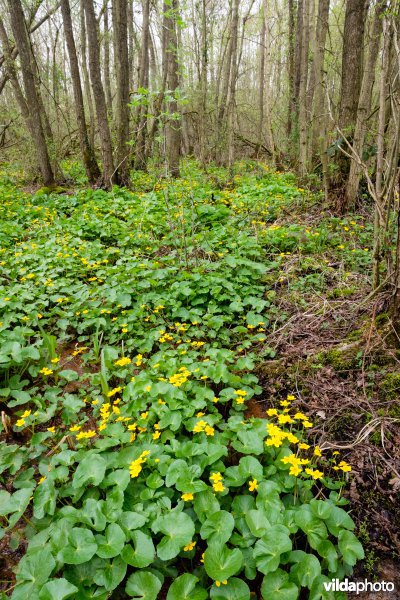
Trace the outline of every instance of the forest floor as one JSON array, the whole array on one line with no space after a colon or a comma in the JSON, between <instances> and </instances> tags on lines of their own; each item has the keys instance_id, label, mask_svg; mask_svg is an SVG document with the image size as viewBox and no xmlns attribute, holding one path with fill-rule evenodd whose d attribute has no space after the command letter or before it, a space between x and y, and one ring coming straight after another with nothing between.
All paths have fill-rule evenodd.
<instances>
[{"instance_id":1,"label":"forest floor","mask_svg":"<svg viewBox=\"0 0 400 600\"><path fill-rule=\"evenodd\" d=\"M394 580L399 591L400 545L400 343L386 308L386 294L370 294L372 230L369 204L359 213L339 217L322 205L319 195L300 188L291 174L277 173L258 163L237 163L234 178L222 169L211 168L205 173L188 161L179 180L172 183L143 173L134 175L131 192L118 190L108 193L81 188L49 195L43 190L27 190L12 170L4 168L1 174L0 241L0 359L2 410L1 441L10 449L0 460L0 483L5 491L30 489L44 473L40 461L61 446L75 450L70 427L87 427L99 434L97 398L137 378L144 391L155 381L156 359L163 350L167 366L178 351L191 357L218 396L229 377L225 374L227 359L216 352L221 346L235 353L242 387L254 390L245 406L245 419L262 419L287 396L294 396L292 408L307 415L314 426L307 432L308 442L333 462L336 451L351 467L343 491L366 555L354 571L359 578ZM0 590L9 591L15 583L13 571L26 550L26 531L20 526L22 514L30 521L32 513L28 500L1 541ZM52 513L50 497L35 504L34 517ZM110 373L119 356L135 356L135 362ZM81 174L78 165L69 165L72 177ZM140 408L152 411L150 399ZM29 462L30 468L21 473L20 466ZM147 363L147 374L139 370Z\"/></svg>"}]
</instances>

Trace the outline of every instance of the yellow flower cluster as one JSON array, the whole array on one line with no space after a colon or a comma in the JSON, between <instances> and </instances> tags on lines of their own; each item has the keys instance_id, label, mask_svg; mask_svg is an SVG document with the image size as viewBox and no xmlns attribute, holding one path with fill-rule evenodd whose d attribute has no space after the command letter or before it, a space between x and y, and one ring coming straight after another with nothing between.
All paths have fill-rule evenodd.
<instances>
[{"instance_id":1,"label":"yellow flower cluster","mask_svg":"<svg viewBox=\"0 0 400 600\"><path fill-rule=\"evenodd\" d=\"M138 459L132 461L129 467L129 470L131 478L135 478L139 475L142 470L142 464L146 463L147 458L150 453L149 451L143 451Z\"/></svg>"},{"instance_id":2,"label":"yellow flower cluster","mask_svg":"<svg viewBox=\"0 0 400 600\"><path fill-rule=\"evenodd\" d=\"M344 473L349 472L352 470L351 466L347 463L345 461L341 461L339 464L334 466L333 468L335 471L342 470Z\"/></svg>"},{"instance_id":3,"label":"yellow flower cluster","mask_svg":"<svg viewBox=\"0 0 400 600\"><path fill-rule=\"evenodd\" d=\"M143 355L141 354L139 354L136 356L135 365L139 367L140 366L141 366L143 359Z\"/></svg>"},{"instance_id":4,"label":"yellow flower cluster","mask_svg":"<svg viewBox=\"0 0 400 600\"><path fill-rule=\"evenodd\" d=\"M107 393L107 396L110 398L119 393L123 390L122 389L121 387L117 387L115 388L114 388Z\"/></svg>"},{"instance_id":5,"label":"yellow flower cluster","mask_svg":"<svg viewBox=\"0 0 400 600\"><path fill-rule=\"evenodd\" d=\"M122 357L122 358L118 360L114 363L116 367L117 366L121 366L122 367L132 363L131 359L128 357Z\"/></svg>"},{"instance_id":6,"label":"yellow flower cluster","mask_svg":"<svg viewBox=\"0 0 400 600\"><path fill-rule=\"evenodd\" d=\"M188 552L189 551L193 550L196 545L196 542L194 541L192 541L184 547L183 550Z\"/></svg>"},{"instance_id":7,"label":"yellow flower cluster","mask_svg":"<svg viewBox=\"0 0 400 600\"><path fill-rule=\"evenodd\" d=\"M202 420L201 420L196 423L196 424L193 430L194 433L198 433L202 432L206 433L207 436L214 436L215 430L212 426L209 425L206 421Z\"/></svg>"},{"instance_id":8,"label":"yellow flower cluster","mask_svg":"<svg viewBox=\"0 0 400 600\"><path fill-rule=\"evenodd\" d=\"M173 336L169 334L162 330L162 331L158 332L160 333L159 342L163 343L168 341L172 341L173 340Z\"/></svg>"},{"instance_id":9,"label":"yellow flower cluster","mask_svg":"<svg viewBox=\"0 0 400 600\"><path fill-rule=\"evenodd\" d=\"M247 391L238 389L240 390L238 390L235 391L235 395L237 396L236 400L237 404L243 404L244 402L246 394L247 396Z\"/></svg>"},{"instance_id":10,"label":"yellow flower cluster","mask_svg":"<svg viewBox=\"0 0 400 600\"><path fill-rule=\"evenodd\" d=\"M53 370L49 369L45 367L38 372L40 373L44 375L44 376L48 376L53 374Z\"/></svg>"},{"instance_id":11,"label":"yellow flower cluster","mask_svg":"<svg viewBox=\"0 0 400 600\"><path fill-rule=\"evenodd\" d=\"M269 423L266 427L270 437L267 438L265 444L268 446L273 446L278 448L282 446L284 440L287 439L291 443L297 444L299 440L295 435L290 432L287 432L281 429L277 426L273 424Z\"/></svg>"},{"instance_id":12,"label":"yellow flower cluster","mask_svg":"<svg viewBox=\"0 0 400 600\"><path fill-rule=\"evenodd\" d=\"M221 492L225 491L225 488L223 484L223 478L220 472L215 472L210 476L210 480L212 481L213 488L215 492Z\"/></svg>"},{"instance_id":13,"label":"yellow flower cluster","mask_svg":"<svg viewBox=\"0 0 400 600\"><path fill-rule=\"evenodd\" d=\"M89 430L87 431L83 431L77 434L76 439L78 440L89 439L95 436L96 434L95 430Z\"/></svg>"},{"instance_id":14,"label":"yellow flower cluster","mask_svg":"<svg viewBox=\"0 0 400 600\"><path fill-rule=\"evenodd\" d=\"M169 377L169 381L173 386L178 387L182 386L188 379L189 378L191 373L190 372L186 367L180 367L179 372Z\"/></svg>"},{"instance_id":15,"label":"yellow flower cluster","mask_svg":"<svg viewBox=\"0 0 400 600\"><path fill-rule=\"evenodd\" d=\"M302 466L310 463L310 459L304 459L296 457L293 453L281 459L284 464L290 464L291 466L289 472L290 475L298 476L302 470Z\"/></svg>"}]
</instances>

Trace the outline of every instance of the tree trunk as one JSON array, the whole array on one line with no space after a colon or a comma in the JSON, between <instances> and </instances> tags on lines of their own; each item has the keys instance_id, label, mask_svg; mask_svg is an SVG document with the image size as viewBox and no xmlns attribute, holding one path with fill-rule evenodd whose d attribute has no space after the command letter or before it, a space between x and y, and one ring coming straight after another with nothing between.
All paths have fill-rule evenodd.
<instances>
[{"instance_id":1,"label":"tree trunk","mask_svg":"<svg viewBox=\"0 0 400 600\"><path fill-rule=\"evenodd\" d=\"M109 118L112 119L112 100L111 87L110 64L110 44L109 21L109 15L108 2L105 2L104 14L103 18L104 28L104 37L103 41L104 49L104 83L107 107Z\"/></svg>"},{"instance_id":2,"label":"tree trunk","mask_svg":"<svg viewBox=\"0 0 400 600\"><path fill-rule=\"evenodd\" d=\"M288 7L288 30L289 34L288 45L288 76L289 96L289 100L287 120L287 135L289 139L292 133L293 117L296 109L295 86L295 5L294 0L289 0Z\"/></svg>"},{"instance_id":3,"label":"tree trunk","mask_svg":"<svg viewBox=\"0 0 400 600\"><path fill-rule=\"evenodd\" d=\"M381 1L376 5L372 32L372 36L368 46L368 57L366 63L358 105L357 116L353 139L353 147L358 156L362 159L365 138L367 130L367 120L371 107L371 102L372 92L374 85L376 64L379 53L380 42L382 33L382 21L383 15L387 7L387 1ZM353 160L350 165L350 170L346 186L345 209L353 207L356 201L362 171L357 161Z\"/></svg>"},{"instance_id":4,"label":"tree trunk","mask_svg":"<svg viewBox=\"0 0 400 600\"><path fill-rule=\"evenodd\" d=\"M347 0L346 7L343 41L340 102L339 113L339 125L346 135L351 137L353 132L356 120L362 78L363 64L363 44L366 14L367 14L369 0Z\"/></svg>"},{"instance_id":5,"label":"tree trunk","mask_svg":"<svg viewBox=\"0 0 400 600\"><path fill-rule=\"evenodd\" d=\"M61 0L61 8L65 35L69 58L76 116L79 133L80 148L83 162L90 183L94 183L99 179L101 174L95 156L94 151L89 141L86 125L83 98L80 76L73 31L69 0Z\"/></svg>"},{"instance_id":6,"label":"tree trunk","mask_svg":"<svg viewBox=\"0 0 400 600\"><path fill-rule=\"evenodd\" d=\"M307 153L308 131L309 127L307 111L307 91L308 69L308 59L310 30L309 15L309 3L305 0L302 13L303 18L302 25L302 40L300 64L299 100L299 171L302 176L306 175L307 167Z\"/></svg>"},{"instance_id":7,"label":"tree trunk","mask_svg":"<svg viewBox=\"0 0 400 600\"><path fill-rule=\"evenodd\" d=\"M164 3L164 26L167 34L166 43L165 56L166 62L165 67L167 75L167 86L172 99L168 103L168 114L166 128L166 146L167 168L169 174L173 177L180 177L179 163L181 142L181 123L178 110L178 104L176 96L179 86L178 40L177 39L176 22L178 15L178 0L172 0L168 4Z\"/></svg>"},{"instance_id":8,"label":"tree trunk","mask_svg":"<svg viewBox=\"0 0 400 600\"><path fill-rule=\"evenodd\" d=\"M96 132L94 109L91 89L90 86L89 76L87 64L87 54L86 31L85 16L83 0L80 0L80 32L81 54L81 63L83 78L83 86L89 111L90 131L89 139L92 147L94 148L95 144L95 130Z\"/></svg>"},{"instance_id":9,"label":"tree trunk","mask_svg":"<svg viewBox=\"0 0 400 600\"><path fill-rule=\"evenodd\" d=\"M121 183L125 185L129 185L129 170L130 162L129 158L130 152L128 145L129 139L129 118L130 114L129 103L129 73L128 50L128 34L127 21L128 9L127 0L114 0L116 21L114 24L117 36L116 76L117 84L117 101L116 105L117 111L117 154L118 170Z\"/></svg>"},{"instance_id":10,"label":"tree trunk","mask_svg":"<svg viewBox=\"0 0 400 600\"><path fill-rule=\"evenodd\" d=\"M314 80L315 84L312 129L311 155L314 156L325 151L324 144L323 144L325 129L324 125L325 119L323 115L325 102L324 101L324 66L325 46L328 29L329 10L330 0L319 0L316 33L316 43L313 64Z\"/></svg>"},{"instance_id":11,"label":"tree trunk","mask_svg":"<svg viewBox=\"0 0 400 600\"><path fill-rule=\"evenodd\" d=\"M148 90L149 84L149 60L150 22L150 0L142 0L143 19L142 24L142 34L141 49L139 69L139 89ZM145 170L146 168L146 144L147 122L146 114L147 112L147 107L141 104L137 109L136 120L136 129L135 168Z\"/></svg>"},{"instance_id":12,"label":"tree trunk","mask_svg":"<svg viewBox=\"0 0 400 600\"><path fill-rule=\"evenodd\" d=\"M99 38L98 34L97 23L93 2L93 0L83 0L86 18L86 26L88 39L89 59L89 68L91 81L96 109L98 127L102 153L103 171L104 184L106 188L110 188L112 184L118 182L118 177L117 170L114 170L112 145L109 125L107 115L107 110L104 90L101 79Z\"/></svg>"},{"instance_id":13,"label":"tree trunk","mask_svg":"<svg viewBox=\"0 0 400 600\"><path fill-rule=\"evenodd\" d=\"M45 136L42 125L41 114L41 105L36 84L35 74L32 68L31 48L23 10L21 4L21 0L7 0L13 33L16 45L18 49L20 56L22 75L31 126L30 129L44 184L48 186L54 184L54 176L49 157Z\"/></svg>"}]
</instances>

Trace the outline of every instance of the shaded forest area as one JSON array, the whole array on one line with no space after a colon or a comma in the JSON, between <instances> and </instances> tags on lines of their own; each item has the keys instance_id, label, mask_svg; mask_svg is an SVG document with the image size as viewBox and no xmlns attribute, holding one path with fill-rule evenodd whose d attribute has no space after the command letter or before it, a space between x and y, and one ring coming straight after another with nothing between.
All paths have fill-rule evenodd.
<instances>
[{"instance_id":1,"label":"shaded forest area","mask_svg":"<svg viewBox=\"0 0 400 600\"><path fill-rule=\"evenodd\" d=\"M346 593L325 587L334 579L391 581L397 591L359 594L361 600L395 598L400 594L400 407L400 0L0 0L0 597L21 600L160 598L170 600L345 600Z\"/></svg>"}]
</instances>

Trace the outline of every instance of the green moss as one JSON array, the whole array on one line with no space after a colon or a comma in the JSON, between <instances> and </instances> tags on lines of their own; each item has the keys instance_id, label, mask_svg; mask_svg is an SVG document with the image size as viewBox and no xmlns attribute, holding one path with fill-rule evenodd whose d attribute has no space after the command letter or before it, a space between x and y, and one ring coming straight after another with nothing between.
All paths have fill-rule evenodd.
<instances>
[{"instance_id":1,"label":"green moss","mask_svg":"<svg viewBox=\"0 0 400 600\"><path fill-rule=\"evenodd\" d=\"M355 286L349 286L351 287L346 287L334 288L330 293L329 291L328 297L333 298L342 298L347 297L353 295L356 291L356 290Z\"/></svg>"},{"instance_id":2,"label":"green moss","mask_svg":"<svg viewBox=\"0 0 400 600\"><path fill-rule=\"evenodd\" d=\"M354 369L360 367L361 353L358 344L351 344L340 348L332 349L325 353L323 362L332 366L337 371L345 371Z\"/></svg>"},{"instance_id":3,"label":"green moss","mask_svg":"<svg viewBox=\"0 0 400 600\"><path fill-rule=\"evenodd\" d=\"M400 389L400 373L393 372L386 374L386 376L381 382L380 386L386 398L391 399L395 399L398 397Z\"/></svg>"}]
</instances>

